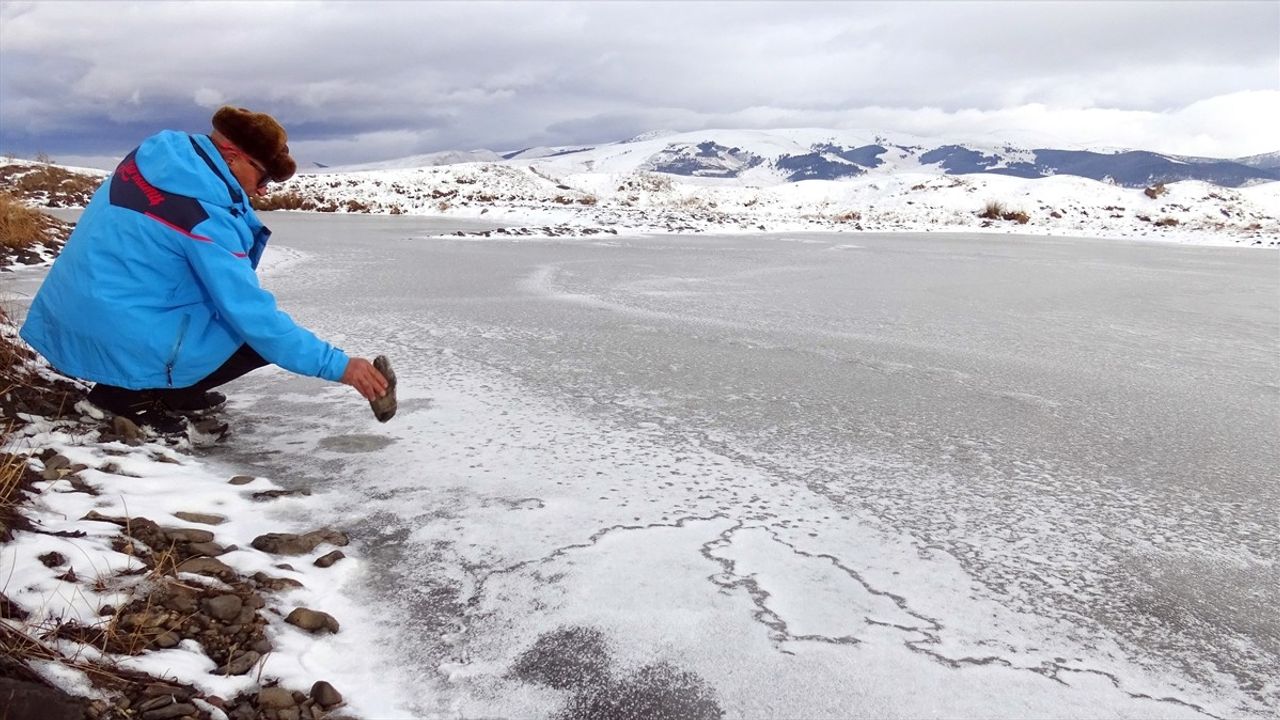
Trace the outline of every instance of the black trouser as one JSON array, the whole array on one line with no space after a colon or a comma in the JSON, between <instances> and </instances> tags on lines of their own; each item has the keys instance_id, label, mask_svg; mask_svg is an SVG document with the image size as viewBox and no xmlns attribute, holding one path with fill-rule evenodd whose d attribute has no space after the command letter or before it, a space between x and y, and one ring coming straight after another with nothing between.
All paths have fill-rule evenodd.
<instances>
[{"instance_id":1,"label":"black trouser","mask_svg":"<svg viewBox=\"0 0 1280 720\"><path fill-rule=\"evenodd\" d=\"M134 390L100 383L95 385L92 394L112 405L123 407L137 406L160 400L172 409L181 409L198 405L207 391L238 378L269 363L247 344L242 344L223 364L203 379L190 386L182 388L161 388Z\"/></svg>"}]
</instances>

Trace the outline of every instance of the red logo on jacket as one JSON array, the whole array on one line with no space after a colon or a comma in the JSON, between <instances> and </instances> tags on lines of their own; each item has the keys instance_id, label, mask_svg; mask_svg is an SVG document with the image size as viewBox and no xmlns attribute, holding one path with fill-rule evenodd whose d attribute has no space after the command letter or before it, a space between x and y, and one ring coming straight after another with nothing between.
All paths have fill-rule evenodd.
<instances>
[{"instance_id":1,"label":"red logo on jacket","mask_svg":"<svg viewBox=\"0 0 1280 720\"><path fill-rule=\"evenodd\" d=\"M135 161L129 160L120 166L118 171L122 179L138 187L143 193L152 207L162 204L165 199L164 194L146 181L139 171Z\"/></svg>"}]
</instances>

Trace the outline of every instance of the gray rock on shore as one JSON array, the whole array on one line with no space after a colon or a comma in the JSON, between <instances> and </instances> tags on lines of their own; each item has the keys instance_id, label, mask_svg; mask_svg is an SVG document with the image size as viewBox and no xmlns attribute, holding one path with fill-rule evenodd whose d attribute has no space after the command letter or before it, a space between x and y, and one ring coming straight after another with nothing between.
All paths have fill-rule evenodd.
<instances>
[{"instance_id":1,"label":"gray rock on shore","mask_svg":"<svg viewBox=\"0 0 1280 720\"><path fill-rule=\"evenodd\" d=\"M334 617L324 612L300 607L295 609L285 618L285 622L312 633L323 631L335 633L339 632L339 623Z\"/></svg>"},{"instance_id":2,"label":"gray rock on shore","mask_svg":"<svg viewBox=\"0 0 1280 720\"><path fill-rule=\"evenodd\" d=\"M251 544L254 548L267 553L282 555L300 555L309 553L319 545L326 542L338 546L346 546L349 541L345 534L328 528L324 528L300 535L287 533L269 533L255 538Z\"/></svg>"}]
</instances>

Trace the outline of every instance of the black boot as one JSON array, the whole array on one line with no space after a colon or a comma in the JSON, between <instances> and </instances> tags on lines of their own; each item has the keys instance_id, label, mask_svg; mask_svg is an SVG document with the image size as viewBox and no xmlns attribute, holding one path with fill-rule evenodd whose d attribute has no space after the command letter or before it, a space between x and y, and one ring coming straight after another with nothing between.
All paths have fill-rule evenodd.
<instances>
[{"instance_id":1,"label":"black boot","mask_svg":"<svg viewBox=\"0 0 1280 720\"><path fill-rule=\"evenodd\" d=\"M155 391L145 390L131 390L107 385L97 384L88 394L87 399L89 403L107 413L128 419L140 428L149 429L158 435L185 435L188 427L186 418L174 412Z\"/></svg>"}]
</instances>

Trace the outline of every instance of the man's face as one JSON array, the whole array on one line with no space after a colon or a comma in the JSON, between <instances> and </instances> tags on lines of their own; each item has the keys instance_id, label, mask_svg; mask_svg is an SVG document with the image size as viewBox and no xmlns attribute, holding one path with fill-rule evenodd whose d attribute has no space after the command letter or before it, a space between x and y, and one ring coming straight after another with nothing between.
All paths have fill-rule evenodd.
<instances>
[{"instance_id":1,"label":"man's face","mask_svg":"<svg viewBox=\"0 0 1280 720\"><path fill-rule=\"evenodd\" d=\"M222 151L229 168L242 188L251 196L265 196L268 191L268 185L271 181L266 169L258 162L233 145L219 143L219 147Z\"/></svg>"}]
</instances>

